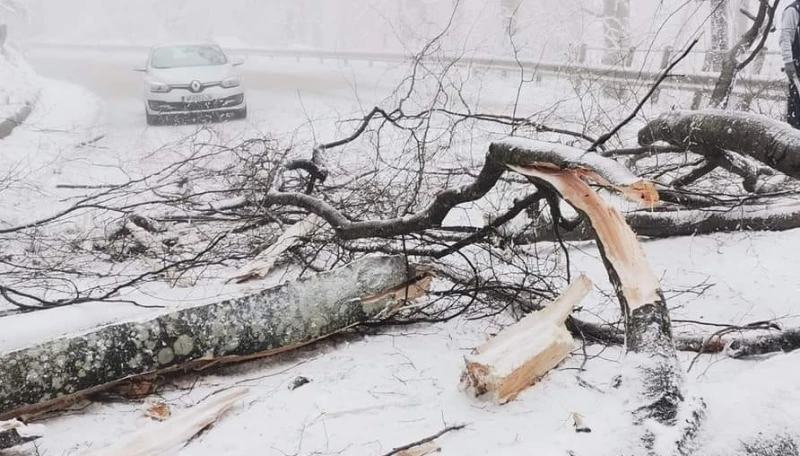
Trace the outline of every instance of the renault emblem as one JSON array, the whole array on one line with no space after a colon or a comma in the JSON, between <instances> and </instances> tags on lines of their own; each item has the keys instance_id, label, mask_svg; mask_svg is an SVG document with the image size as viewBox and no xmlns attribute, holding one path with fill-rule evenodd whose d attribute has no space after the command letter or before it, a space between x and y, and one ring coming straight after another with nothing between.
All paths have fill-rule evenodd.
<instances>
[{"instance_id":1,"label":"renault emblem","mask_svg":"<svg viewBox=\"0 0 800 456\"><path fill-rule=\"evenodd\" d=\"M190 83L190 90L193 92L198 92L201 90L202 86L200 82L196 80L195 80Z\"/></svg>"}]
</instances>

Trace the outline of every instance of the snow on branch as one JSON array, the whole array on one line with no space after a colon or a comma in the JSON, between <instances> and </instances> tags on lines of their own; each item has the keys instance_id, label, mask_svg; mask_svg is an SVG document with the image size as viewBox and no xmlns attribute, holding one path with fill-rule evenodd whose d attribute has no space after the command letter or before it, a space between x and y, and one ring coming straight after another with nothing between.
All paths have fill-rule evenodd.
<instances>
[{"instance_id":1,"label":"snow on branch","mask_svg":"<svg viewBox=\"0 0 800 456\"><path fill-rule=\"evenodd\" d=\"M417 213L392 219L372 221L353 221L332 205L316 197L304 193L270 192L260 201L262 205L288 205L302 208L317 215L329 223L342 239L351 240L372 237L393 237L439 227L449 211L458 205L480 199L492 189L500 177L512 166L538 166L554 169L570 169L580 173L582 177L602 186L617 190L636 201L652 204L658 200L658 194L652 184L639 178L622 165L597 153L553 143L512 137L492 144L487 155L484 165L476 179L470 184L440 192L428 206Z\"/></svg>"},{"instance_id":2,"label":"snow on branch","mask_svg":"<svg viewBox=\"0 0 800 456\"><path fill-rule=\"evenodd\" d=\"M750 113L715 110L689 111L682 110L675 110L663 114L648 123L638 134L639 143L645 147L662 140L672 145L688 148L697 145L710 146L734 152L751 157L793 178L800 178L800 132L787 124L767 117Z\"/></svg>"}]
</instances>

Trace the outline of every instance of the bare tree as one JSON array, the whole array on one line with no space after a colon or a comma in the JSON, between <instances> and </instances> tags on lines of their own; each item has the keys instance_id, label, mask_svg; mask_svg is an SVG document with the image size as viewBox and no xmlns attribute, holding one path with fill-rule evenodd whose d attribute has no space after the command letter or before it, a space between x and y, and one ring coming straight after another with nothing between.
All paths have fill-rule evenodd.
<instances>
[{"instance_id":1,"label":"bare tree","mask_svg":"<svg viewBox=\"0 0 800 456\"><path fill-rule=\"evenodd\" d=\"M603 21L605 52L603 56L602 63L609 65L618 65L623 62L630 47L630 0L604 0L603 5Z\"/></svg>"},{"instance_id":2,"label":"bare tree","mask_svg":"<svg viewBox=\"0 0 800 456\"><path fill-rule=\"evenodd\" d=\"M730 48L729 39L730 35L729 18L729 1L725 0L708 0L711 11L709 24L710 30L710 49L706 54L703 66L703 71L720 71L722 66L722 60L724 53Z\"/></svg>"},{"instance_id":3,"label":"bare tree","mask_svg":"<svg viewBox=\"0 0 800 456\"><path fill-rule=\"evenodd\" d=\"M748 14L752 19L752 25L740 38L738 42L726 52L721 54L720 65L720 77L715 86L709 102L710 106L724 108L727 104L736 75L751 63L764 48L768 36L772 31L777 12L779 0L770 1L760 1L756 15ZM725 2L720 2L718 10L725 10ZM727 32L727 20L725 20L725 29ZM722 40L716 42L721 44Z\"/></svg>"}]
</instances>

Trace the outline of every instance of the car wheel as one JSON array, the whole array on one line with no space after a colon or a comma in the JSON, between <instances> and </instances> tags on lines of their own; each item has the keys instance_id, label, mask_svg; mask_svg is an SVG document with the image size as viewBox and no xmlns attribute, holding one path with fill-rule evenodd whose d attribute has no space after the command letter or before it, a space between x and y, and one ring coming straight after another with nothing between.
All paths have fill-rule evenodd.
<instances>
[{"instance_id":1,"label":"car wheel","mask_svg":"<svg viewBox=\"0 0 800 456\"><path fill-rule=\"evenodd\" d=\"M235 111L234 118L237 119L246 119L247 117L247 107L245 107Z\"/></svg>"},{"instance_id":2,"label":"car wheel","mask_svg":"<svg viewBox=\"0 0 800 456\"><path fill-rule=\"evenodd\" d=\"M161 121L160 116L156 115L152 115L148 113L146 115L147 125L153 126L160 125Z\"/></svg>"}]
</instances>

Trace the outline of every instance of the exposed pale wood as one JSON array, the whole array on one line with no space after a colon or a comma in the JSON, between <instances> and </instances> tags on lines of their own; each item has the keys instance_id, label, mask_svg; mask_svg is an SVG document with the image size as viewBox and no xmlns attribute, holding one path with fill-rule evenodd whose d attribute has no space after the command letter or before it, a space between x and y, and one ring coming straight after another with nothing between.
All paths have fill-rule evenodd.
<instances>
[{"instance_id":1,"label":"exposed pale wood","mask_svg":"<svg viewBox=\"0 0 800 456\"><path fill-rule=\"evenodd\" d=\"M325 224L324 220L315 214L310 214L305 218L289 227L273 244L262 252L250 263L236 272L230 280L240 283L263 278L271 271L280 256L314 231Z\"/></svg>"},{"instance_id":2,"label":"exposed pale wood","mask_svg":"<svg viewBox=\"0 0 800 456\"><path fill-rule=\"evenodd\" d=\"M619 210L606 202L582 179L580 174L572 170L556 170L535 166L509 166L509 168L521 174L539 179L551 185L569 203L588 217L604 252L604 256L612 265L619 277L620 285L629 311L653 302L659 301L660 285L659 281L649 266L642 248L635 234ZM639 188L649 188L640 184ZM631 188L631 192L636 192L636 188Z\"/></svg>"},{"instance_id":3,"label":"exposed pale wood","mask_svg":"<svg viewBox=\"0 0 800 456\"><path fill-rule=\"evenodd\" d=\"M462 374L462 385L468 391L477 396L485 396L494 401L502 404L514 399L521 391L533 384L567 357L574 347L574 340L565 326L565 321L574 308L590 291L592 284L587 276L578 276L555 302L539 311L530 314L515 324L507 328L495 337L465 357L466 366Z\"/></svg>"},{"instance_id":4,"label":"exposed pale wood","mask_svg":"<svg viewBox=\"0 0 800 456\"><path fill-rule=\"evenodd\" d=\"M223 413L249 394L247 389L238 389L220 393L162 423L153 423L142 430L125 438L122 442L105 448L83 452L81 456L159 456L177 453L190 439L219 419Z\"/></svg>"},{"instance_id":5,"label":"exposed pale wood","mask_svg":"<svg viewBox=\"0 0 800 456\"><path fill-rule=\"evenodd\" d=\"M440 452L441 448L433 441L430 441L422 444L396 453L396 456L425 456Z\"/></svg>"}]
</instances>

